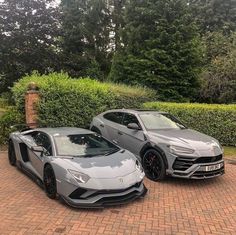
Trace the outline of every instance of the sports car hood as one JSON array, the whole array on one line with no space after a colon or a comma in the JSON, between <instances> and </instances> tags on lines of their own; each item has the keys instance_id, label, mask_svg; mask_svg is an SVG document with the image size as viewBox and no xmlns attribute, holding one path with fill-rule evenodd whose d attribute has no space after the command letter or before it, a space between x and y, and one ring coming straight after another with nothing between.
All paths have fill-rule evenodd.
<instances>
[{"instance_id":1,"label":"sports car hood","mask_svg":"<svg viewBox=\"0 0 236 235\"><path fill-rule=\"evenodd\" d=\"M218 145L218 141L215 139L211 137L194 130L188 129L180 129L176 130L172 129L173 130L157 130L149 132L149 135L150 139L159 142L166 142L172 144L180 145L181 146L195 149L200 150L207 150L211 149L213 145Z\"/></svg>"},{"instance_id":2,"label":"sports car hood","mask_svg":"<svg viewBox=\"0 0 236 235\"><path fill-rule=\"evenodd\" d=\"M72 159L64 159L70 166L71 164L71 168L88 175L93 178L114 178L124 176L130 174L136 170L136 160L135 156L131 153L127 151L122 152L120 151L113 154L107 156L87 157L89 158L76 157Z\"/></svg>"}]
</instances>

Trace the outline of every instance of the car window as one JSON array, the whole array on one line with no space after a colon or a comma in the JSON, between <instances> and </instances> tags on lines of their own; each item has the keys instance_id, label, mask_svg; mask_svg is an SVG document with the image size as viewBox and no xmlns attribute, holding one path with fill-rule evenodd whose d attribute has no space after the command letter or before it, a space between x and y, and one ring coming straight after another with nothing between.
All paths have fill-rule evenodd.
<instances>
[{"instance_id":1,"label":"car window","mask_svg":"<svg viewBox=\"0 0 236 235\"><path fill-rule=\"evenodd\" d=\"M99 135L93 134L74 134L76 135L58 136L54 136L57 151L57 155L62 156L87 157L91 157L105 155L111 154L120 150L119 148Z\"/></svg>"},{"instance_id":2,"label":"car window","mask_svg":"<svg viewBox=\"0 0 236 235\"><path fill-rule=\"evenodd\" d=\"M123 117L123 113L121 112L112 112L108 113L104 114L104 115L103 117L108 120L113 122L121 124L122 122Z\"/></svg>"},{"instance_id":3,"label":"car window","mask_svg":"<svg viewBox=\"0 0 236 235\"><path fill-rule=\"evenodd\" d=\"M52 145L49 137L45 134L39 132L37 133L32 136L35 142L38 146L40 146L44 147L45 151L46 150L45 154L46 152L46 155L52 155Z\"/></svg>"},{"instance_id":4,"label":"car window","mask_svg":"<svg viewBox=\"0 0 236 235\"><path fill-rule=\"evenodd\" d=\"M135 115L127 113L125 113L124 116L123 125L127 126L127 125L131 123L135 123L140 127L141 127L139 122Z\"/></svg>"},{"instance_id":5,"label":"car window","mask_svg":"<svg viewBox=\"0 0 236 235\"><path fill-rule=\"evenodd\" d=\"M139 115L143 123L147 130L156 130L175 129L185 129L186 127L179 121L176 118L169 114L153 113L145 113Z\"/></svg>"}]
</instances>

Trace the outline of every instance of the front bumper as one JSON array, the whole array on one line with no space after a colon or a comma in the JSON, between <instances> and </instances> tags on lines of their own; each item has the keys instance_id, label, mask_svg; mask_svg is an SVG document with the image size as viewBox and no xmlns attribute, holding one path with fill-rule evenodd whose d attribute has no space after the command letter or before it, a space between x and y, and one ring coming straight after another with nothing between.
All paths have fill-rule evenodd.
<instances>
[{"instance_id":1,"label":"front bumper","mask_svg":"<svg viewBox=\"0 0 236 235\"><path fill-rule=\"evenodd\" d=\"M136 199L142 197L144 197L147 192L147 190L143 182L140 182L126 189L114 190L90 190L82 188L78 188L75 190L67 197L62 196L62 197L67 204L73 207L80 208L103 208L107 206L119 205L128 203L135 200Z\"/></svg>"},{"instance_id":2,"label":"front bumper","mask_svg":"<svg viewBox=\"0 0 236 235\"><path fill-rule=\"evenodd\" d=\"M224 174L225 172L224 161L221 154L220 156L212 157L203 157L195 159L188 158L182 157L177 157L174 163L173 162L172 170L168 173L172 176L182 178L200 179L213 178Z\"/></svg>"}]
</instances>

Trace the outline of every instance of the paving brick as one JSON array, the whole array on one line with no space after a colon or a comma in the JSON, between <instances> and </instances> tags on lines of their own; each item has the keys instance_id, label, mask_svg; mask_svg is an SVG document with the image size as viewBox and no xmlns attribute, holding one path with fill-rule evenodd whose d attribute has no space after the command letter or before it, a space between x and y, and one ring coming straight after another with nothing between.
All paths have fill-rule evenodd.
<instances>
[{"instance_id":1,"label":"paving brick","mask_svg":"<svg viewBox=\"0 0 236 235\"><path fill-rule=\"evenodd\" d=\"M144 200L139 200L126 205L106 208L102 210L97 210L73 209L67 206L60 201L48 199L42 189L36 185L33 181L20 171L8 164L6 153L0 153L0 235L19 234L29 235L44 234L58 235L63 234L76 235L80 234L85 235L101 234L116 235L134 235L138 234L145 235L152 235L161 234L165 235L184 234L195 234L204 235L208 234L219 235L236 234L236 165L226 163L226 174L218 178L207 180L185 180L169 178L163 182L153 182L145 179L145 183L149 191Z\"/></svg>"}]
</instances>

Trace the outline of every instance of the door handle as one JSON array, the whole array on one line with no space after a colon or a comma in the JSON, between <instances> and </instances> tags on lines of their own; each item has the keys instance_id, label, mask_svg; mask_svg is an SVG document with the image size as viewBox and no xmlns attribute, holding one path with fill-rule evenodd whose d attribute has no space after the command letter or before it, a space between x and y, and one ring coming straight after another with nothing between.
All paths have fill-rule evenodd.
<instances>
[{"instance_id":1,"label":"door handle","mask_svg":"<svg viewBox=\"0 0 236 235\"><path fill-rule=\"evenodd\" d=\"M118 132L119 135L123 135L123 133L119 131Z\"/></svg>"},{"instance_id":2,"label":"door handle","mask_svg":"<svg viewBox=\"0 0 236 235\"><path fill-rule=\"evenodd\" d=\"M104 125L103 124L99 124L101 125L99 126L104 128Z\"/></svg>"}]
</instances>

